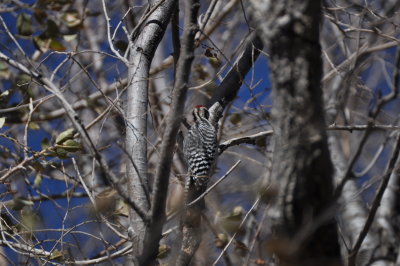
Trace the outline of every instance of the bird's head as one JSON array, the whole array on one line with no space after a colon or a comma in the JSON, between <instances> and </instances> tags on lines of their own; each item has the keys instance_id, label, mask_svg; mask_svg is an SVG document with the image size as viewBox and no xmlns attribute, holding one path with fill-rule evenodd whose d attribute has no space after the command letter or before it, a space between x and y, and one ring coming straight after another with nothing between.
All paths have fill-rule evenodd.
<instances>
[{"instance_id":1,"label":"bird's head","mask_svg":"<svg viewBox=\"0 0 400 266\"><path fill-rule=\"evenodd\" d=\"M202 120L208 120L209 116L209 114L208 110L205 106L201 105L196 105L193 110L192 113L193 113L193 117L195 122Z\"/></svg>"}]
</instances>

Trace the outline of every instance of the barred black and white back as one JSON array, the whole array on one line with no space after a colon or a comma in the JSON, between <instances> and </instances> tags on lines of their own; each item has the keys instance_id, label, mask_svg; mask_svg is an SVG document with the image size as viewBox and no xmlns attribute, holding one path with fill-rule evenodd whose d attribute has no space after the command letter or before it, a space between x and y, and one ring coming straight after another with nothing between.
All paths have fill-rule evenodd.
<instances>
[{"instance_id":1,"label":"barred black and white back","mask_svg":"<svg viewBox=\"0 0 400 266\"><path fill-rule=\"evenodd\" d=\"M217 143L217 134L216 129L209 120L209 114L207 109L203 106L196 106L193 111L194 122L189 131L185 139L183 148L185 157L188 164L190 175L190 181L192 180L197 190L205 190L206 187L209 180L209 171L216 155Z\"/></svg>"}]
</instances>

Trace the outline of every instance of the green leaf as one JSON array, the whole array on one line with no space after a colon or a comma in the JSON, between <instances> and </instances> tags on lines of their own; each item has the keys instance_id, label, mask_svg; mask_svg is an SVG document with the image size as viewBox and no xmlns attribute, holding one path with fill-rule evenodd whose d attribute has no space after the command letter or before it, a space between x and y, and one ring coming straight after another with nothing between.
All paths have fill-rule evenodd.
<instances>
[{"instance_id":1,"label":"green leaf","mask_svg":"<svg viewBox=\"0 0 400 266\"><path fill-rule=\"evenodd\" d=\"M46 23L46 28L45 33L46 37L51 38L55 38L60 36L60 31L58 26L54 21L49 19Z\"/></svg>"},{"instance_id":2,"label":"green leaf","mask_svg":"<svg viewBox=\"0 0 400 266\"><path fill-rule=\"evenodd\" d=\"M209 56L208 61L212 67L216 69L220 67L222 63L221 62L218 58L214 57L210 57Z\"/></svg>"},{"instance_id":3,"label":"green leaf","mask_svg":"<svg viewBox=\"0 0 400 266\"><path fill-rule=\"evenodd\" d=\"M116 203L115 212L114 210L114 215L123 216L128 217L129 215L129 207L122 199L118 199Z\"/></svg>"},{"instance_id":4,"label":"green leaf","mask_svg":"<svg viewBox=\"0 0 400 266\"><path fill-rule=\"evenodd\" d=\"M49 47L50 47L51 39L46 37L44 34L41 34L33 39L35 45L37 49L44 53L48 51Z\"/></svg>"},{"instance_id":5,"label":"green leaf","mask_svg":"<svg viewBox=\"0 0 400 266\"><path fill-rule=\"evenodd\" d=\"M32 206L35 204L32 201L24 199L19 197L15 197L13 200L13 202L12 209L18 211L22 209L23 207L28 206Z\"/></svg>"},{"instance_id":6,"label":"green leaf","mask_svg":"<svg viewBox=\"0 0 400 266\"><path fill-rule=\"evenodd\" d=\"M74 131L73 127L68 129L60 133L56 139L56 144L61 144L65 142L65 141L69 139L73 139Z\"/></svg>"},{"instance_id":7,"label":"green leaf","mask_svg":"<svg viewBox=\"0 0 400 266\"><path fill-rule=\"evenodd\" d=\"M32 23L32 19L31 15L24 13L20 13L17 18L17 29L19 34L25 36L31 36L33 32Z\"/></svg>"},{"instance_id":8,"label":"green leaf","mask_svg":"<svg viewBox=\"0 0 400 266\"><path fill-rule=\"evenodd\" d=\"M77 38L77 34L72 34L68 35L63 35L63 38L66 42L70 42L76 39Z\"/></svg>"},{"instance_id":9,"label":"green leaf","mask_svg":"<svg viewBox=\"0 0 400 266\"><path fill-rule=\"evenodd\" d=\"M42 174L39 172L38 172L35 177L34 183L34 187L40 187L43 177L42 179Z\"/></svg>"},{"instance_id":10,"label":"green leaf","mask_svg":"<svg viewBox=\"0 0 400 266\"><path fill-rule=\"evenodd\" d=\"M241 220L243 215L245 212L242 206L236 206L231 213L227 218L231 220Z\"/></svg>"},{"instance_id":11,"label":"green leaf","mask_svg":"<svg viewBox=\"0 0 400 266\"><path fill-rule=\"evenodd\" d=\"M29 86L26 91L28 96L31 98L35 98L35 95L33 90L32 87Z\"/></svg>"},{"instance_id":12,"label":"green leaf","mask_svg":"<svg viewBox=\"0 0 400 266\"><path fill-rule=\"evenodd\" d=\"M50 142L48 138L43 138L41 142L41 146L42 150L44 150L50 147Z\"/></svg>"},{"instance_id":13,"label":"green leaf","mask_svg":"<svg viewBox=\"0 0 400 266\"><path fill-rule=\"evenodd\" d=\"M52 37L47 37L47 35L45 34L41 34L40 36L34 37L34 43L37 48L42 52L44 53L48 51L49 49L53 49L51 50L62 52L66 50L65 46L57 39Z\"/></svg>"},{"instance_id":14,"label":"green leaf","mask_svg":"<svg viewBox=\"0 0 400 266\"><path fill-rule=\"evenodd\" d=\"M81 148L81 144L75 140L69 139L64 142L63 143L61 147L62 148L69 152L75 152L80 150Z\"/></svg>"},{"instance_id":15,"label":"green leaf","mask_svg":"<svg viewBox=\"0 0 400 266\"><path fill-rule=\"evenodd\" d=\"M231 233L237 232L240 226L241 221L243 216L245 212L242 206L236 206L229 215L222 217L221 216L217 217L217 224L223 228L226 232Z\"/></svg>"},{"instance_id":16,"label":"green leaf","mask_svg":"<svg viewBox=\"0 0 400 266\"><path fill-rule=\"evenodd\" d=\"M66 49L63 44L59 41L55 39L52 39L50 43L50 44L49 48L55 51L62 52L66 50Z\"/></svg>"},{"instance_id":17,"label":"green leaf","mask_svg":"<svg viewBox=\"0 0 400 266\"><path fill-rule=\"evenodd\" d=\"M80 15L78 12L73 10L73 11L66 12L62 17L62 18L66 23L69 28L72 28L80 26L82 23L82 19L81 21Z\"/></svg>"},{"instance_id":18,"label":"green leaf","mask_svg":"<svg viewBox=\"0 0 400 266\"><path fill-rule=\"evenodd\" d=\"M21 222L24 228L30 231L33 230L38 227L39 219L36 213L29 210L23 210L25 211L21 212L22 216ZM33 206L33 201L32 204Z\"/></svg>"},{"instance_id":19,"label":"green leaf","mask_svg":"<svg viewBox=\"0 0 400 266\"><path fill-rule=\"evenodd\" d=\"M0 128L2 128L4 126L6 118L4 117L0 117Z\"/></svg>"},{"instance_id":20,"label":"green leaf","mask_svg":"<svg viewBox=\"0 0 400 266\"><path fill-rule=\"evenodd\" d=\"M106 214L104 213L109 213L114 212L117 202L117 191L114 189L110 188L106 188L106 189L102 191L98 194L95 197L95 204L96 208L95 211Z\"/></svg>"},{"instance_id":21,"label":"green leaf","mask_svg":"<svg viewBox=\"0 0 400 266\"><path fill-rule=\"evenodd\" d=\"M44 170L44 166L39 162L34 162L33 165L32 165L36 172L41 172L41 174Z\"/></svg>"},{"instance_id":22,"label":"green leaf","mask_svg":"<svg viewBox=\"0 0 400 266\"><path fill-rule=\"evenodd\" d=\"M0 62L0 78L5 79L9 79L10 77L10 72L8 66L5 62ZM3 92L0 96L0 97L2 96L4 92ZM9 92L7 91L6 91L5 92Z\"/></svg>"},{"instance_id":23,"label":"green leaf","mask_svg":"<svg viewBox=\"0 0 400 266\"><path fill-rule=\"evenodd\" d=\"M168 254L170 250L170 247L164 244L159 245L159 248L157 258L161 259L166 257Z\"/></svg>"},{"instance_id":24,"label":"green leaf","mask_svg":"<svg viewBox=\"0 0 400 266\"><path fill-rule=\"evenodd\" d=\"M18 87L28 86L31 83L32 79L29 75L25 74L22 74L18 76L17 83Z\"/></svg>"},{"instance_id":25,"label":"green leaf","mask_svg":"<svg viewBox=\"0 0 400 266\"><path fill-rule=\"evenodd\" d=\"M40 130L40 128L39 124L38 124L34 122L30 122L28 126L30 129L35 130Z\"/></svg>"},{"instance_id":26,"label":"green leaf","mask_svg":"<svg viewBox=\"0 0 400 266\"><path fill-rule=\"evenodd\" d=\"M66 159L68 158L67 154L68 156L68 153L65 149L61 148L57 147L59 148L56 148L56 153L58 158L59 157L61 159Z\"/></svg>"},{"instance_id":27,"label":"green leaf","mask_svg":"<svg viewBox=\"0 0 400 266\"><path fill-rule=\"evenodd\" d=\"M230 118L230 122L235 125L241 122L241 118L242 119L240 114L239 113L235 113L231 115Z\"/></svg>"},{"instance_id":28,"label":"green leaf","mask_svg":"<svg viewBox=\"0 0 400 266\"><path fill-rule=\"evenodd\" d=\"M223 233L219 233L217 236L217 240L216 238L215 243L216 247L221 248L221 249L225 247L228 242L228 237L227 235Z\"/></svg>"},{"instance_id":29,"label":"green leaf","mask_svg":"<svg viewBox=\"0 0 400 266\"><path fill-rule=\"evenodd\" d=\"M56 250L54 251L53 251L50 257L51 260L55 260L62 261L64 259L64 255L65 255L63 251L61 250Z\"/></svg>"}]
</instances>

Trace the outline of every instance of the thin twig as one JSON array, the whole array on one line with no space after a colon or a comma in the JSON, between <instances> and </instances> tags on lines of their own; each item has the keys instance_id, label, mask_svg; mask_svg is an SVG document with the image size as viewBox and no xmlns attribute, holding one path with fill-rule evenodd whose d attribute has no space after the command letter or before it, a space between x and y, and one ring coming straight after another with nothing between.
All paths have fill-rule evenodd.
<instances>
[{"instance_id":1,"label":"thin twig","mask_svg":"<svg viewBox=\"0 0 400 266\"><path fill-rule=\"evenodd\" d=\"M400 78L400 49L397 49L396 58L396 67L393 76L393 86L391 86L391 92L384 96L385 97L380 98L374 110L370 112L370 116L372 121L367 124L367 127L361 139L357 149L350 161L341 179L341 180L334 193L334 199L337 199L340 195L347 181L352 178L351 172L358 158L361 153L364 146L367 141L369 136L371 132L371 127L373 126L377 116L384 107L387 104L397 97L398 93Z\"/></svg>"},{"instance_id":2,"label":"thin twig","mask_svg":"<svg viewBox=\"0 0 400 266\"><path fill-rule=\"evenodd\" d=\"M106 162L103 157L96 148L91 139L87 131L80 120L78 115L73 108L70 103L66 99L57 86L48 79L42 76L41 74L29 69L22 64L10 58L4 54L0 52L0 60L4 60L6 62L10 65L18 69L24 73L29 75L42 85L45 89L54 94L62 104L69 118L78 132L82 138L88 149L99 164L103 172L109 177L110 181L114 184L120 195L139 215L144 221L148 221L147 215L145 211L133 201L130 198L127 194L118 184L119 179L109 168ZM0 178L0 181L10 176L14 172L18 170L14 168L12 168L16 170L10 171ZM27 159L23 159L25 160L19 164L20 167L24 165ZM32 155L28 160L33 160L34 158Z\"/></svg>"},{"instance_id":3,"label":"thin twig","mask_svg":"<svg viewBox=\"0 0 400 266\"><path fill-rule=\"evenodd\" d=\"M222 176L219 180L209 187L208 186L207 190L194 200L188 204L187 205L187 206L191 206L198 202L199 201L203 198L210 192L221 182L227 177L229 176L229 175L241 162L239 159L227 172L224 176Z\"/></svg>"},{"instance_id":4,"label":"thin twig","mask_svg":"<svg viewBox=\"0 0 400 266\"><path fill-rule=\"evenodd\" d=\"M387 125L375 124L367 125L369 124L361 125L340 125L332 124L326 129L329 130L343 130L352 132L353 131L361 131L369 129L373 129L390 130L400 130L400 126L394 125Z\"/></svg>"},{"instance_id":5,"label":"thin twig","mask_svg":"<svg viewBox=\"0 0 400 266\"><path fill-rule=\"evenodd\" d=\"M349 265L351 266L355 265L356 259L357 254L360 248L362 243L369 231L373 221L376 213L380 205L382 197L386 189L393 171L398 171L398 169L395 169L395 164L399 156L400 152L400 133L397 137L396 143L394 148L392 154L381 183L376 195L374 199L366 221L362 230L360 233L358 238L352 249L349 253Z\"/></svg>"},{"instance_id":6,"label":"thin twig","mask_svg":"<svg viewBox=\"0 0 400 266\"><path fill-rule=\"evenodd\" d=\"M110 48L115 55L118 56L119 59L127 65L125 66L129 66L129 61L124 57L115 49L111 35L111 29L110 20L111 20L108 15L107 10L105 3L105 0L102 0L103 10L107 25L107 37Z\"/></svg>"},{"instance_id":7,"label":"thin twig","mask_svg":"<svg viewBox=\"0 0 400 266\"><path fill-rule=\"evenodd\" d=\"M18 49L22 54L25 58L29 64L29 65L33 67L33 66L29 58L18 42L15 38L14 36L9 30L7 26L2 17L1 15L0 18L1 23L2 21L3 26L6 31L8 35L12 40L14 42Z\"/></svg>"},{"instance_id":8,"label":"thin twig","mask_svg":"<svg viewBox=\"0 0 400 266\"><path fill-rule=\"evenodd\" d=\"M199 22L200 27L200 31L196 34L195 39L195 41L199 41L198 40L201 36L201 35L205 28L209 20L210 19L213 12L218 1L219 0L212 0L212 2L210 3L208 8L204 17L202 16L199 17L201 18Z\"/></svg>"},{"instance_id":9,"label":"thin twig","mask_svg":"<svg viewBox=\"0 0 400 266\"><path fill-rule=\"evenodd\" d=\"M244 223L250 214L258 205L261 199L261 197L258 197L252 206L243 218L238 228L229 241L219 255L212 265L215 266L221 258L228 248L233 241L236 236L242 227Z\"/></svg>"},{"instance_id":10,"label":"thin twig","mask_svg":"<svg viewBox=\"0 0 400 266\"><path fill-rule=\"evenodd\" d=\"M92 264L90 265L98 264L98 263L118 257L123 256L127 253L129 253L132 248L132 244L130 244L118 251L108 255L94 259L83 260L79 261L68 261L64 262L67 264L82 265L87 265Z\"/></svg>"}]
</instances>

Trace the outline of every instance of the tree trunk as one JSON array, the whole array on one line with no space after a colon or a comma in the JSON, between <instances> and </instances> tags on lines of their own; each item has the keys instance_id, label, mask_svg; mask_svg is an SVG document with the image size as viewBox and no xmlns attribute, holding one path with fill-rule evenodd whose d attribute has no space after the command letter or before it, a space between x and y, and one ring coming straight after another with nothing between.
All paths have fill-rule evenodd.
<instances>
[{"instance_id":1,"label":"tree trunk","mask_svg":"<svg viewBox=\"0 0 400 266\"><path fill-rule=\"evenodd\" d=\"M147 170L147 128L148 82L150 65L157 47L163 36L173 11L176 1L174 0L166 0L162 4L160 0L153 4L153 7L159 5L155 11L150 15L145 25L138 35L133 34L135 39L130 42L130 49L127 98L126 113L126 150L131 159L127 161L127 166L128 188L131 199L147 211L150 207L149 188L149 184ZM130 236L133 242L133 256L137 256L141 254L143 250L145 234L147 225L135 211L130 209Z\"/></svg>"},{"instance_id":2,"label":"tree trunk","mask_svg":"<svg viewBox=\"0 0 400 266\"><path fill-rule=\"evenodd\" d=\"M280 232L277 239L280 243L287 241L291 248L290 251L281 252L272 244L272 249L284 265L321 265L326 261L340 263L340 256L336 226L333 220L332 198L333 190L332 177L333 169L328 150L323 111L323 104L320 79L322 74L321 49L319 42L319 31L321 12L321 1L303 1L287 0L277 3L258 1L252 1L254 16L262 39L269 49L271 74L273 83L273 93L274 105L272 113L272 122L276 136L275 141L274 161L272 173L272 178L280 184L280 196L279 207L281 212Z\"/></svg>"}]
</instances>

